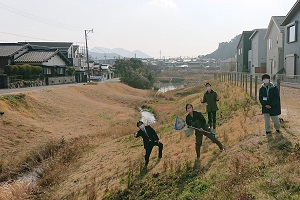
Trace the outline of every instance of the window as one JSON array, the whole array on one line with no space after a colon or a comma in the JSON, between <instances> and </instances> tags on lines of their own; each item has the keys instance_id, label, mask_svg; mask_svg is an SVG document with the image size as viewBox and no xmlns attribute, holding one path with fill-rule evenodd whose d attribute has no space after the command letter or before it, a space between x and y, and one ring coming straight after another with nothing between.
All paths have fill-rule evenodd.
<instances>
[{"instance_id":1,"label":"window","mask_svg":"<svg viewBox=\"0 0 300 200\"><path fill-rule=\"evenodd\" d=\"M279 40L279 36L276 36L277 43L278 45Z\"/></svg>"},{"instance_id":2,"label":"window","mask_svg":"<svg viewBox=\"0 0 300 200\"><path fill-rule=\"evenodd\" d=\"M51 68L50 67L46 67L44 70L44 74L51 74Z\"/></svg>"},{"instance_id":3,"label":"window","mask_svg":"<svg viewBox=\"0 0 300 200\"><path fill-rule=\"evenodd\" d=\"M287 26L287 42L290 43L295 42L297 40L296 35L297 34L296 27L297 23L295 22L292 23L288 25Z\"/></svg>"},{"instance_id":4,"label":"window","mask_svg":"<svg viewBox=\"0 0 300 200\"><path fill-rule=\"evenodd\" d=\"M57 68L57 74L63 74L64 71L63 68Z\"/></svg>"},{"instance_id":5,"label":"window","mask_svg":"<svg viewBox=\"0 0 300 200\"><path fill-rule=\"evenodd\" d=\"M268 39L268 49L272 49L272 39Z\"/></svg>"}]
</instances>

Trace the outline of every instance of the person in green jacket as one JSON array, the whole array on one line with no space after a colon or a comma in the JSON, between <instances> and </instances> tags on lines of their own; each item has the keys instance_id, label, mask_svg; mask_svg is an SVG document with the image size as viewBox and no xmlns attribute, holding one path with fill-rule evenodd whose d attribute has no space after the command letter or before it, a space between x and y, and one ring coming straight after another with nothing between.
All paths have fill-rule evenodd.
<instances>
[{"instance_id":1,"label":"person in green jacket","mask_svg":"<svg viewBox=\"0 0 300 200\"><path fill-rule=\"evenodd\" d=\"M194 111L192 104L186 104L186 110L188 113L186 117L186 123L188 126L189 127L193 127L195 128L195 132L196 140L195 147L197 158L198 160L200 157L200 149L202 145L203 138L203 134L204 135L210 139L213 143L217 144L220 150L220 151L224 151L224 148L222 144L217 138L214 133L210 131L210 129L206 123L206 121L204 117L201 112Z\"/></svg>"},{"instance_id":2,"label":"person in green jacket","mask_svg":"<svg viewBox=\"0 0 300 200\"><path fill-rule=\"evenodd\" d=\"M206 83L205 85L207 90L204 95L202 100L201 103L207 103L206 110L206 111L208 115L208 123L215 131L216 127L216 111L218 110L217 101L219 101L217 93L213 90L211 89L211 85L210 83Z\"/></svg>"}]
</instances>

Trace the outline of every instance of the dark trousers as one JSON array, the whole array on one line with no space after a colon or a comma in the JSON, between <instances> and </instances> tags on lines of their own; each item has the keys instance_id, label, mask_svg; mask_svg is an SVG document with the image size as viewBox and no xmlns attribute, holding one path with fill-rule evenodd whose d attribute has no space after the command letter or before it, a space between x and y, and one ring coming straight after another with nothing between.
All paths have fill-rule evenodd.
<instances>
[{"instance_id":1,"label":"dark trousers","mask_svg":"<svg viewBox=\"0 0 300 200\"><path fill-rule=\"evenodd\" d=\"M210 111L212 112L208 112L208 124L215 129L216 127L216 111Z\"/></svg>"},{"instance_id":2,"label":"dark trousers","mask_svg":"<svg viewBox=\"0 0 300 200\"><path fill-rule=\"evenodd\" d=\"M209 138L212 142L217 144L220 150L224 149L223 148L223 145L221 143L212 132L209 132L197 131L197 129L195 133L196 137L196 148L195 146L196 150L197 158L201 157L200 156L200 148L202 145L203 135L204 135Z\"/></svg>"},{"instance_id":3,"label":"dark trousers","mask_svg":"<svg viewBox=\"0 0 300 200\"><path fill-rule=\"evenodd\" d=\"M145 147L146 152L145 155L145 162L146 166L148 164L150 155L154 146L158 146L159 150L159 152L158 157L161 158L162 158L162 156L163 144L160 142L152 142L150 143L146 146Z\"/></svg>"}]
</instances>

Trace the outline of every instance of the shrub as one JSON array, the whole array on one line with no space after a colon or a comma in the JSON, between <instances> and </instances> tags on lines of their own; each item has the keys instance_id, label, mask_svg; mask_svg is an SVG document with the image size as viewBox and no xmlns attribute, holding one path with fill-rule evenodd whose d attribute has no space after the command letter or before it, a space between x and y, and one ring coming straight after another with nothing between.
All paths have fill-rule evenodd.
<instances>
[{"instance_id":1,"label":"shrub","mask_svg":"<svg viewBox=\"0 0 300 200\"><path fill-rule=\"evenodd\" d=\"M8 75L9 76L16 76L20 75L23 76L23 79L31 79L34 77L41 75L43 68L39 66L34 66L26 64L24 65L8 65L4 67L4 73Z\"/></svg>"}]
</instances>

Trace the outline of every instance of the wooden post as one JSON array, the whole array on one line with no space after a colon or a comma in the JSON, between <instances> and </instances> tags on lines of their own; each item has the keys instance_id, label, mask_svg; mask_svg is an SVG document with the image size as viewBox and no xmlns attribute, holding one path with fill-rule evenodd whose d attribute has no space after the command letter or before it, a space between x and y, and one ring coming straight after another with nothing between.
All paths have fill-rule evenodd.
<instances>
[{"instance_id":1,"label":"wooden post","mask_svg":"<svg viewBox=\"0 0 300 200\"><path fill-rule=\"evenodd\" d=\"M242 87L242 76L243 76L241 72L240 74L240 87Z\"/></svg>"},{"instance_id":2,"label":"wooden post","mask_svg":"<svg viewBox=\"0 0 300 200\"><path fill-rule=\"evenodd\" d=\"M250 75L250 97L253 97L252 86L253 88L252 84L252 81L253 75Z\"/></svg>"},{"instance_id":3,"label":"wooden post","mask_svg":"<svg viewBox=\"0 0 300 200\"><path fill-rule=\"evenodd\" d=\"M277 85L279 92L280 95L280 79L277 79Z\"/></svg>"},{"instance_id":4,"label":"wooden post","mask_svg":"<svg viewBox=\"0 0 300 200\"><path fill-rule=\"evenodd\" d=\"M255 100L257 100L257 88L258 82L258 78L259 77L255 76Z\"/></svg>"},{"instance_id":5,"label":"wooden post","mask_svg":"<svg viewBox=\"0 0 300 200\"><path fill-rule=\"evenodd\" d=\"M245 90L247 94L248 92L248 74L245 74Z\"/></svg>"}]
</instances>

